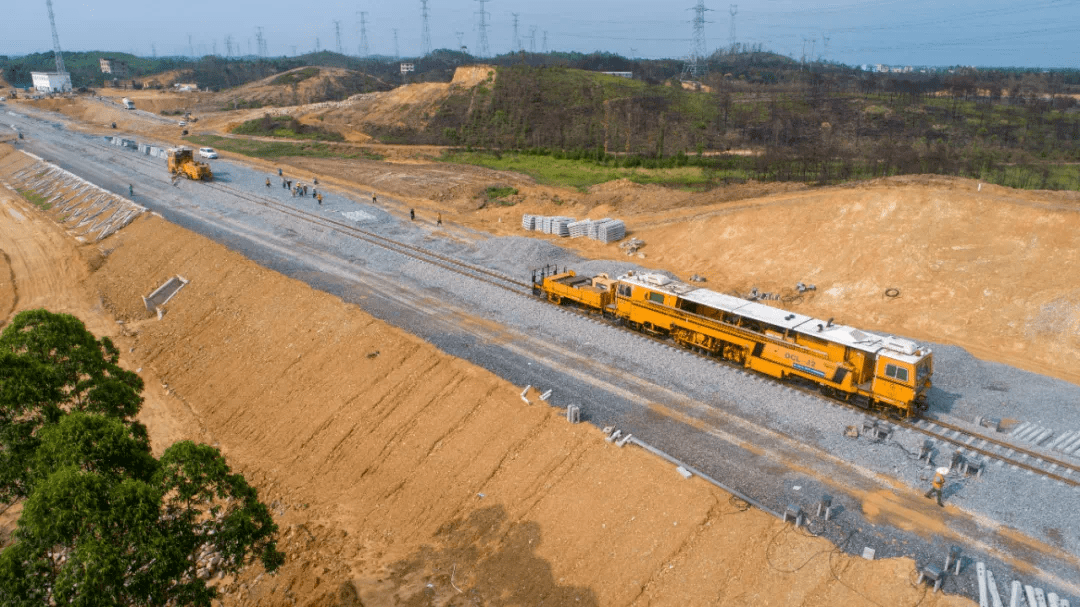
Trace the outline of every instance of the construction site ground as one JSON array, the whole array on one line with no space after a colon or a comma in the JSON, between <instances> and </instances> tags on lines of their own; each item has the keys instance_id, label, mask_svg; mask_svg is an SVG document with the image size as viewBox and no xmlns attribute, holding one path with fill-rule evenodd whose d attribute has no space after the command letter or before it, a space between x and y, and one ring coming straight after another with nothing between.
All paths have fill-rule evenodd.
<instances>
[{"instance_id":1,"label":"construction site ground","mask_svg":"<svg viewBox=\"0 0 1080 607\"><path fill-rule=\"evenodd\" d=\"M513 386L371 318L354 307L277 275L154 217L140 220L97 248L26 243L61 233L7 191L4 235L28 232L36 236L0 242L17 289L0 289L0 310L36 307L35 301L63 302L95 331L129 340L128 364L153 374L145 414L159 448L182 436L215 442L278 503L292 559L276 588L312 604L347 603L349 579L367 604L564 604L572 598L604 604L936 604L911 585L911 561L866 562L783 528L766 516L743 508L697 479L683 482L668 466L642 453L612 449L594 430L568 426L547 409L523 407ZM701 194L614 181L585 193L535 186L524 176L426 161L434 151L387 147L389 162L281 159L289 172L317 174L326 184L395 198L401 216L414 207L424 221L441 212L447 222L497 235L520 235L520 213L622 218L645 245L635 263L677 273L706 275L712 289L745 294L751 287L789 295L798 281L818 286L787 308L853 325L963 347L982 358L1076 382L1078 293L1062 270L1076 256L1074 194L1022 192L951 179L914 177L823 189L749 184ZM163 321L113 322L133 315L137 297L165 279L164 268L184 265L199 273L202 291L186 294L203 307L172 311ZM176 141L175 125L146 120L94 100L38 102L88 123L83 128L113 135L99 126L123 116L125 133ZM264 578L253 586L254 571L230 600L253 604L282 602ZM616 246L578 240L558 242L591 258L626 259ZM512 206L483 203L482 191L493 184L517 187ZM423 451L423 458L396 447L400 462L385 462L389 447L399 443ZM340 402L347 393L349 406L312 418L322 402ZM351 439L368 432L352 449L332 448L333 436ZM448 426L458 446L441 455ZM394 395L393 412L369 394ZM380 374L396 377L390 385L369 385ZM483 451L498 461L484 468ZM277 164L255 162L271 173Z\"/></svg>"}]
</instances>

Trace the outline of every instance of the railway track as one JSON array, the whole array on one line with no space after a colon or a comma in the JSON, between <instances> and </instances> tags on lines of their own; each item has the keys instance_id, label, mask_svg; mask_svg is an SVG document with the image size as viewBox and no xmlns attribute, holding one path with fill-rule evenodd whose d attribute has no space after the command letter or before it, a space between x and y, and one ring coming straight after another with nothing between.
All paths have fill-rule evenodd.
<instances>
[{"instance_id":1,"label":"railway track","mask_svg":"<svg viewBox=\"0 0 1080 607\"><path fill-rule=\"evenodd\" d=\"M914 420L903 420L881 413L865 409L851 403L826 397L817 390L789 380L785 385L804 394L815 397L834 405L846 407L868 416L883 424L882 429L892 425L922 434L934 443L930 446L937 450L939 456L946 456L942 446L949 445L951 449L961 452L963 460L977 463L984 468L999 462L1004 466L1026 471L1075 488L1080 488L1080 466L1015 444L978 433L973 433L963 428L935 418L926 417ZM709 361L716 365L738 370L750 375L759 376L755 372L728 361L677 346L671 340L641 332L634 333L642 339L656 343L677 352ZM604 324L596 314L576 307L560 306L564 311ZM764 375L759 375L776 383L777 379Z\"/></svg>"},{"instance_id":2,"label":"railway track","mask_svg":"<svg viewBox=\"0 0 1080 607\"><path fill-rule=\"evenodd\" d=\"M973 433L950 423L934 418L902 420L842 401L825 397L816 390L788 381L787 386L835 405L848 407L883 423L897 426L922 434L933 442L932 448L949 446L969 461L978 461L983 468L996 464L1033 473L1074 488L1080 488L1080 466L1015 444L979 433ZM436 253L427 249L392 239L359 227L220 183L209 182L202 185L315 226L322 227L408 257L519 295L531 297L532 285L486 268ZM670 340L637 331L636 336L681 353L752 374L741 366L674 345ZM572 306L560 306L560 310L603 324L608 324L593 313ZM151 178L159 178L163 165L133 153L133 157L140 163L154 169L154 174L138 171ZM91 143L95 147L111 153L118 152L113 146ZM938 449L939 455L944 455L943 449Z\"/></svg>"},{"instance_id":3,"label":"railway track","mask_svg":"<svg viewBox=\"0 0 1080 607\"><path fill-rule=\"evenodd\" d=\"M394 240L354 225L286 204L268 197L262 196L219 183L207 182L201 185L310 224L334 231L427 264L434 265L456 273L517 294L527 294L531 292L531 285L495 271L434 252L424 248ZM138 162L155 170L154 175L138 170L141 174L154 178L160 177L159 171L165 166L139 154L132 154ZM113 153L117 151L114 147L91 142L92 147Z\"/></svg>"}]
</instances>

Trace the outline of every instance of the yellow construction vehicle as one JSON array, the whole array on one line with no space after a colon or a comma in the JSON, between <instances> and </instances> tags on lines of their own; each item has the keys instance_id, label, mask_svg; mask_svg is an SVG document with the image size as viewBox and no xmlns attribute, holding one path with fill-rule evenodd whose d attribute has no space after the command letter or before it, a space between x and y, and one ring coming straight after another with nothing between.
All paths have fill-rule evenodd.
<instances>
[{"instance_id":1,"label":"yellow construction vehicle","mask_svg":"<svg viewBox=\"0 0 1080 607\"><path fill-rule=\"evenodd\" d=\"M210 167L207 163L199 162L194 159L193 152L190 148L183 147L179 148L171 148L167 151L168 169L171 175L182 175L193 180L201 180L210 181L213 177Z\"/></svg>"}]
</instances>

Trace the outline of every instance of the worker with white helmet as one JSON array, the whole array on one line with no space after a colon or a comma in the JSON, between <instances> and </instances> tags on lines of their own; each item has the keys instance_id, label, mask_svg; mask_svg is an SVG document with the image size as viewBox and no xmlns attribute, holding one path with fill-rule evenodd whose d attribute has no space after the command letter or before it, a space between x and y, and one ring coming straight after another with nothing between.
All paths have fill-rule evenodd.
<instances>
[{"instance_id":1,"label":"worker with white helmet","mask_svg":"<svg viewBox=\"0 0 1080 607\"><path fill-rule=\"evenodd\" d=\"M938 505L943 507L942 494L946 476L949 472L949 468L941 467L935 470L935 474L932 480L932 487L925 495L925 497L930 498L936 495Z\"/></svg>"}]
</instances>

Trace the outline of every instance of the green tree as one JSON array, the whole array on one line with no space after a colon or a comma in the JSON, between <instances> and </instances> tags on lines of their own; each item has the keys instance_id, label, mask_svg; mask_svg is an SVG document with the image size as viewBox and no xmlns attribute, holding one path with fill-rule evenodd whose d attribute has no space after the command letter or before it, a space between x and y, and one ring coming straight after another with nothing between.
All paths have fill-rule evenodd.
<instances>
[{"instance_id":1,"label":"green tree","mask_svg":"<svg viewBox=\"0 0 1080 607\"><path fill-rule=\"evenodd\" d=\"M58 422L65 413L72 411L95 413L121 420L144 438L146 429L133 418L141 406L143 383L139 375L118 366L119 352L108 336L98 340L75 316L38 309L18 313L0 335L0 502L6 503L30 494L27 456L36 449L39 429Z\"/></svg>"},{"instance_id":2,"label":"green tree","mask_svg":"<svg viewBox=\"0 0 1080 607\"><path fill-rule=\"evenodd\" d=\"M97 339L73 316L34 310L18 314L0 335L0 502L26 498L13 538L15 543L0 552L0 605L70 604L75 605L209 605L216 593L199 574L198 555L212 553L216 570L232 575L257 554L267 571L274 571L285 560L272 538L278 529L255 491L240 474L233 474L217 449L187 441L174 444L157 460L152 455L145 427L133 419L142 403L140 377L118 367L118 351L108 338Z\"/></svg>"},{"instance_id":3,"label":"green tree","mask_svg":"<svg viewBox=\"0 0 1080 607\"><path fill-rule=\"evenodd\" d=\"M116 418L76 412L41 430L39 445L30 461L34 482L13 535L15 543L0 553L0 605L70 604L75 605L209 605L217 593L199 575L199 553L213 553L219 572L236 574L252 554L258 554L266 570L273 571L284 561L272 538L277 529L267 509L241 475L232 474L220 453L214 448L185 441L173 445L157 460L151 455L148 441Z\"/></svg>"}]
</instances>

